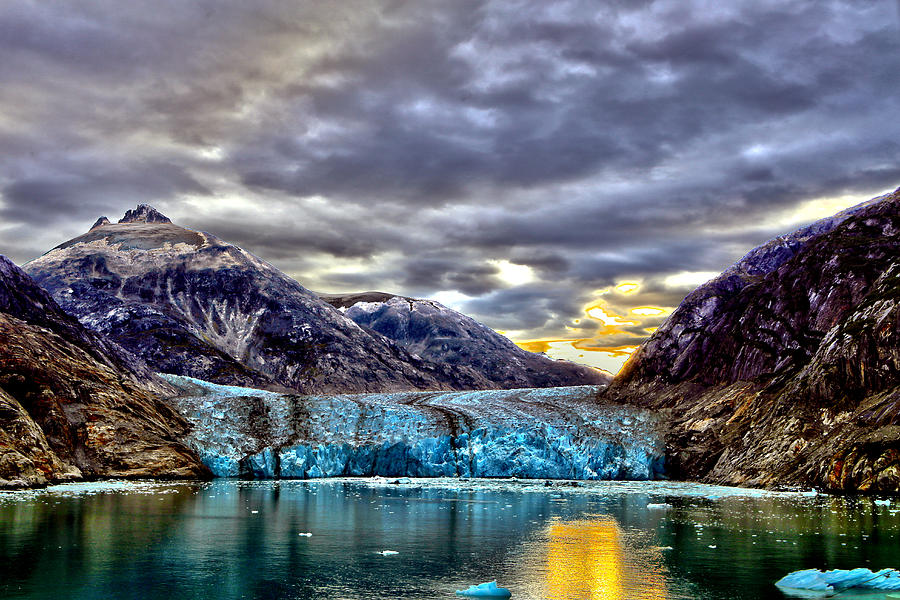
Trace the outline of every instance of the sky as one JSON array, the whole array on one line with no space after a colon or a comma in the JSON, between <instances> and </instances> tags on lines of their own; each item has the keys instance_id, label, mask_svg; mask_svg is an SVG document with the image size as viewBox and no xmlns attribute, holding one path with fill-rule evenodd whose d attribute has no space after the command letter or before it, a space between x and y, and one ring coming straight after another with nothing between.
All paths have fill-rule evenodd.
<instances>
[{"instance_id":1,"label":"sky","mask_svg":"<svg viewBox=\"0 0 900 600\"><path fill-rule=\"evenodd\" d=\"M900 4L895 0L609 1L341 0L332 2L198 1L106 2L0 2L0 252L20 264L87 230L101 214L115 221L139 203L150 203L178 224L212 233L267 260L317 292L379 290L433 299L469 314L528 348L614 370L690 291L768 239L900 186Z\"/></svg>"}]
</instances>

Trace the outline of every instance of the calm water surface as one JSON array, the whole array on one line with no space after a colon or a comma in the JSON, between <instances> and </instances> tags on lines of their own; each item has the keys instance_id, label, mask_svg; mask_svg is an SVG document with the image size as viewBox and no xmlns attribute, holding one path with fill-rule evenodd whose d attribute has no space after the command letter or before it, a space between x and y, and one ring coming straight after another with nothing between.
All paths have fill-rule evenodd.
<instances>
[{"instance_id":1,"label":"calm water surface","mask_svg":"<svg viewBox=\"0 0 900 600\"><path fill-rule=\"evenodd\" d=\"M456 589L494 579L513 591L513 598L574 600L692 598L715 599L784 598L771 583L790 571L805 568L900 567L900 502L879 505L870 500L769 493L666 482L590 483L585 487L550 487L524 482L417 481L403 486L346 479L314 481L219 482L191 484L110 483L61 485L42 492L0 493L0 598L57 599L306 598L363 599L451 599ZM647 507L666 502L671 508Z\"/></svg>"}]
</instances>

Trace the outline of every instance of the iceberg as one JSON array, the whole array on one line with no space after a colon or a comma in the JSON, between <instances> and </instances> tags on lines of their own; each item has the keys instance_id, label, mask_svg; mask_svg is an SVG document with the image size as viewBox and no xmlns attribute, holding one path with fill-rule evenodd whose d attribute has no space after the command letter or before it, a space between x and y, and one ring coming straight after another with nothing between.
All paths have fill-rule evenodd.
<instances>
[{"instance_id":1,"label":"iceberg","mask_svg":"<svg viewBox=\"0 0 900 600\"><path fill-rule=\"evenodd\" d=\"M815 569L809 569L792 572L779 580L774 584L780 588L824 592L838 592L849 589L872 590L900 590L900 571L888 568L873 572L865 567L848 570L837 569L828 571L822 571Z\"/></svg>"},{"instance_id":2,"label":"iceberg","mask_svg":"<svg viewBox=\"0 0 900 600\"><path fill-rule=\"evenodd\" d=\"M461 596L474 597L497 598L511 598L511 592L506 588L498 587L496 581L493 581L470 586L467 590L457 590L456 594Z\"/></svg>"}]
</instances>

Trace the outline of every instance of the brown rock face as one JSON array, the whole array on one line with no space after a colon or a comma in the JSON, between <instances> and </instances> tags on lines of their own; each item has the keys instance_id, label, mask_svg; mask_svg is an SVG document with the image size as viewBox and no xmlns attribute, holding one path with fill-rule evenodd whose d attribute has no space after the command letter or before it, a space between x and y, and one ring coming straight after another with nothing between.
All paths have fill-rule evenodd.
<instances>
[{"instance_id":1,"label":"brown rock face","mask_svg":"<svg viewBox=\"0 0 900 600\"><path fill-rule=\"evenodd\" d=\"M79 470L63 463L51 448L42 430L17 400L0 390L0 486L5 487L21 487L33 485L45 485L48 481L48 477L61 479L67 476L78 478L81 474Z\"/></svg>"},{"instance_id":2,"label":"brown rock face","mask_svg":"<svg viewBox=\"0 0 900 600\"><path fill-rule=\"evenodd\" d=\"M0 487L44 485L49 482L87 477L127 477L198 478L208 474L192 451L177 440L187 432L187 423L153 393L172 389L132 358L124 355L63 313L56 303L11 262L0 256Z\"/></svg>"},{"instance_id":3,"label":"brown rock face","mask_svg":"<svg viewBox=\"0 0 900 600\"><path fill-rule=\"evenodd\" d=\"M896 192L757 249L721 276L690 294L662 328L636 353L607 391L606 398L666 410L672 417L668 445L669 469L675 476L719 483L759 486L812 485L832 490L900 493L900 199L900 193Z\"/></svg>"}]
</instances>

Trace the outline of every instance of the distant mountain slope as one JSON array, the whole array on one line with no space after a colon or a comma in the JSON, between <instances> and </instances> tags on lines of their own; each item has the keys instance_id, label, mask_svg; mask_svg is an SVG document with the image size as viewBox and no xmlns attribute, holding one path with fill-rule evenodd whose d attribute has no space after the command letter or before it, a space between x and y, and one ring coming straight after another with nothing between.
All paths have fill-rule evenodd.
<instances>
[{"instance_id":1,"label":"distant mountain slope","mask_svg":"<svg viewBox=\"0 0 900 600\"><path fill-rule=\"evenodd\" d=\"M663 326L633 355L608 390L605 397L668 410L672 415L669 464L677 476L727 483L756 485L813 484L835 489L900 491L900 290L900 190L867 203L757 248L720 276L689 295Z\"/></svg>"},{"instance_id":2,"label":"distant mountain slope","mask_svg":"<svg viewBox=\"0 0 900 600\"><path fill-rule=\"evenodd\" d=\"M814 340L801 339L803 334L822 337L819 329L789 332L785 335L771 335L767 329L740 331L737 335L750 341L731 347L721 347L719 327L733 313L735 300L748 288L753 291L763 278L771 275L815 241L856 215L864 215L896 197L897 193L877 198L814 223L787 235L780 236L753 250L720 275L689 294L670 317L640 348L619 375L620 380L651 375L672 381L692 380L697 378L704 383L732 382L773 371L776 362L786 360L791 349L809 352L814 348ZM802 302L797 306L790 307L792 323L805 319L807 308ZM709 363L711 348L720 360L714 366ZM746 294L736 305L748 302ZM767 350L769 344L776 344L772 351ZM728 352L741 352L740 358Z\"/></svg>"},{"instance_id":3,"label":"distant mountain slope","mask_svg":"<svg viewBox=\"0 0 900 600\"><path fill-rule=\"evenodd\" d=\"M523 350L506 337L465 315L431 300L409 298L378 292L367 292L358 294L320 296L360 325L371 329L391 339L413 354L431 362L441 362L453 367L460 381L466 382L470 390L491 387L490 382L503 388L550 387L569 385L574 381L583 381L595 384L608 383L610 377L597 370L565 361L556 361L542 355Z\"/></svg>"},{"instance_id":4,"label":"distant mountain slope","mask_svg":"<svg viewBox=\"0 0 900 600\"><path fill-rule=\"evenodd\" d=\"M78 321L63 312L53 299L16 266L0 255L0 480L20 482L16 485L40 485L53 480L103 476L126 477L202 477L206 472L194 454L177 440L187 432L188 424L151 391L170 393L175 389L149 372L144 365L81 326Z\"/></svg>"},{"instance_id":5,"label":"distant mountain slope","mask_svg":"<svg viewBox=\"0 0 900 600\"><path fill-rule=\"evenodd\" d=\"M476 377L438 359L431 361L415 356L376 331L362 327L292 279L251 254L209 234L178 227L148 205L141 205L115 224L102 217L89 232L55 248L24 267L70 313L87 326L106 335L145 360L155 370L225 384L293 390L307 393L458 389L503 387L503 380L494 380L489 372ZM572 384L596 383L589 369L565 383ZM549 370L557 369L555 361L545 362Z\"/></svg>"}]
</instances>

